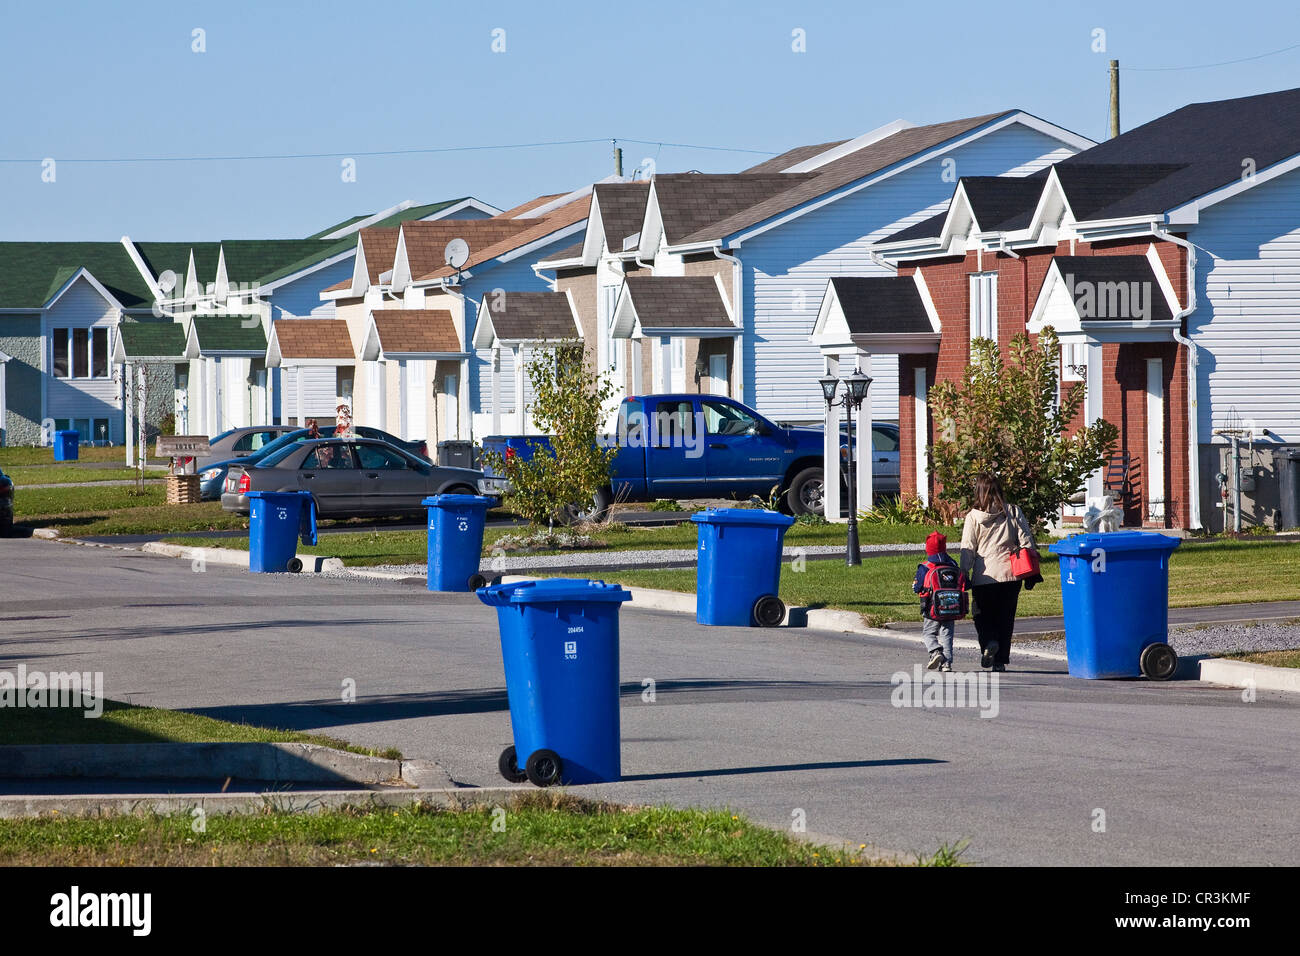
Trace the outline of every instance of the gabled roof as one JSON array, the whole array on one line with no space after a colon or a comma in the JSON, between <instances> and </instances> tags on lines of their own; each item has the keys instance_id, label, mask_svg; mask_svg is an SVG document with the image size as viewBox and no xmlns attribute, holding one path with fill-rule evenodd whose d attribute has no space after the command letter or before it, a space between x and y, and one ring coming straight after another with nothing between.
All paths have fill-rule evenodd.
<instances>
[{"instance_id":1,"label":"gabled roof","mask_svg":"<svg viewBox=\"0 0 1300 956\"><path fill-rule=\"evenodd\" d=\"M468 270L540 241L568 227L582 223L587 217L591 199L590 192L585 192L575 199L539 215L535 223L488 246L477 250L471 247L469 259L461 269ZM455 276L457 269L442 265L421 276L417 276L417 281L426 281Z\"/></svg>"},{"instance_id":2,"label":"gabled roof","mask_svg":"<svg viewBox=\"0 0 1300 956\"><path fill-rule=\"evenodd\" d=\"M483 219L467 220L448 219L405 223L400 230L410 276L417 277L426 275L446 265L444 255L447 244L453 239L460 238L468 243L472 257L475 250L486 249L545 220L536 219L492 217Z\"/></svg>"},{"instance_id":3,"label":"gabled roof","mask_svg":"<svg viewBox=\"0 0 1300 956\"><path fill-rule=\"evenodd\" d=\"M799 146L786 151L770 159L741 171L748 174L774 173L784 171L793 166L800 164L849 141L841 140L819 144Z\"/></svg>"},{"instance_id":4,"label":"gabled roof","mask_svg":"<svg viewBox=\"0 0 1300 956\"><path fill-rule=\"evenodd\" d=\"M267 345L267 364L272 367L284 364L300 364L302 360L331 363L355 362L355 354L346 320L331 319L283 318L273 322L270 338Z\"/></svg>"},{"instance_id":5,"label":"gabled roof","mask_svg":"<svg viewBox=\"0 0 1300 956\"><path fill-rule=\"evenodd\" d=\"M362 351L362 359L370 361L387 358L460 358L464 353L451 311L438 309L388 309L372 311Z\"/></svg>"},{"instance_id":6,"label":"gabled roof","mask_svg":"<svg viewBox=\"0 0 1300 956\"><path fill-rule=\"evenodd\" d=\"M1069 291L1082 321L1169 321L1174 316L1161 290L1163 285L1149 258L1143 255L1101 255L1097 256L1053 256L1052 263ZM1136 286L1140 288L1140 303L1128 294ZM1150 307L1148 314L1136 314L1139 307L1146 308L1142 303L1148 303ZM1127 286L1122 295L1117 294L1117 285Z\"/></svg>"},{"instance_id":7,"label":"gabled roof","mask_svg":"<svg viewBox=\"0 0 1300 956\"><path fill-rule=\"evenodd\" d=\"M485 294L480 305L473 341L474 348L485 349L501 344L574 340L582 338L581 328L571 296L566 292L510 292Z\"/></svg>"},{"instance_id":8,"label":"gabled roof","mask_svg":"<svg viewBox=\"0 0 1300 956\"><path fill-rule=\"evenodd\" d=\"M650 187L648 180L623 183L600 183L595 186L595 200L599 209L605 242L609 250L616 253L623 251L623 240L640 232L645 215L645 206ZM556 254L551 258L561 258Z\"/></svg>"},{"instance_id":9,"label":"gabled roof","mask_svg":"<svg viewBox=\"0 0 1300 956\"><path fill-rule=\"evenodd\" d=\"M395 228L368 228L360 230L357 241L359 250L364 253L369 285L379 285L381 276L392 269L401 229Z\"/></svg>"},{"instance_id":10,"label":"gabled roof","mask_svg":"<svg viewBox=\"0 0 1300 956\"><path fill-rule=\"evenodd\" d=\"M1045 168L1027 176L996 176L962 177L955 188L953 196L945 210L888 236L881 243L887 244L939 238L958 204L958 197L964 197L979 232L1020 229L1029 225L1050 171Z\"/></svg>"},{"instance_id":11,"label":"gabled roof","mask_svg":"<svg viewBox=\"0 0 1300 956\"><path fill-rule=\"evenodd\" d=\"M539 196L526 202L506 210L499 214L499 218L516 218L525 216L534 209L555 201L566 194L558 193Z\"/></svg>"},{"instance_id":12,"label":"gabled roof","mask_svg":"<svg viewBox=\"0 0 1300 956\"><path fill-rule=\"evenodd\" d=\"M41 309L84 267L125 309L149 307L153 301L152 292L120 242L0 242L0 309Z\"/></svg>"},{"instance_id":13,"label":"gabled roof","mask_svg":"<svg viewBox=\"0 0 1300 956\"><path fill-rule=\"evenodd\" d=\"M686 174L656 175L653 186L666 243L672 245L705 240L725 235L719 224L737 221L772 197L788 192L796 185L817 178L814 174Z\"/></svg>"},{"instance_id":14,"label":"gabled roof","mask_svg":"<svg viewBox=\"0 0 1300 956\"><path fill-rule=\"evenodd\" d=\"M184 327L179 322L168 321L125 321L119 324L115 343L113 360L116 364L147 359L153 359L182 361L185 352L186 338Z\"/></svg>"},{"instance_id":15,"label":"gabled roof","mask_svg":"<svg viewBox=\"0 0 1300 956\"><path fill-rule=\"evenodd\" d=\"M615 307L611 334L618 339L643 335L686 333L697 335L711 331L728 334L739 333L719 279L713 276L670 276L633 275L626 277Z\"/></svg>"},{"instance_id":16,"label":"gabled roof","mask_svg":"<svg viewBox=\"0 0 1300 956\"><path fill-rule=\"evenodd\" d=\"M938 350L940 331L938 317L920 271L911 275L875 277L834 277L829 281L811 333L812 342L829 351L851 345L873 352L888 354L932 353Z\"/></svg>"},{"instance_id":17,"label":"gabled roof","mask_svg":"<svg viewBox=\"0 0 1300 956\"><path fill-rule=\"evenodd\" d=\"M256 357L261 357L266 351L267 342L260 315L196 315L191 318L186 342L185 357L190 358L217 354Z\"/></svg>"}]
</instances>

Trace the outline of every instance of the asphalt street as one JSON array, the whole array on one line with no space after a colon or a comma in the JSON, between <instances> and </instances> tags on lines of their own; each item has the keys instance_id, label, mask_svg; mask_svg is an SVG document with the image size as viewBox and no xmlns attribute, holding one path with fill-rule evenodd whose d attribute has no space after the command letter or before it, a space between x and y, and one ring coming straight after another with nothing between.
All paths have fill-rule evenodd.
<instances>
[{"instance_id":1,"label":"asphalt street","mask_svg":"<svg viewBox=\"0 0 1300 956\"><path fill-rule=\"evenodd\" d=\"M911 671L924 655L912 641L806 630L706 628L681 615L642 611L629 604L622 610L623 781L574 790L628 802L732 807L776 828L802 823L808 833L905 853L922 853L967 837L969 860L994 864L1294 864L1300 861L1300 699L1264 691L1248 704L1240 692L1192 682L1084 681L1068 678L1064 663L1017 656L1000 682L996 717L982 718L977 708L904 708L891 703L891 674ZM221 718L320 732L438 762L461 786L500 786L496 758L511 736L494 612L471 595L439 595L401 583L303 575L260 575L140 553L28 539L0 540L0 669L102 670L106 696L138 704L187 709ZM972 651L958 669L978 667ZM356 702L341 699L355 681Z\"/></svg>"}]
</instances>

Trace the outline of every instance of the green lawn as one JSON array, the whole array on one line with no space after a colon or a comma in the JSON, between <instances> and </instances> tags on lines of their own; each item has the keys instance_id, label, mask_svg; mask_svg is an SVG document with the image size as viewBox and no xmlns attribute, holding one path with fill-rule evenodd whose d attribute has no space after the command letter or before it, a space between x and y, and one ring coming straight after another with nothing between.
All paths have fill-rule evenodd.
<instances>
[{"instance_id":1,"label":"green lawn","mask_svg":"<svg viewBox=\"0 0 1300 956\"><path fill-rule=\"evenodd\" d=\"M138 475L138 470L124 467L120 468L92 468L71 464L58 464L45 466L23 466L5 469L4 473L13 480L20 489L39 484L60 484L78 482L100 482L118 480L134 480ZM165 477L165 472L152 469L145 472L147 479L160 479Z\"/></svg>"},{"instance_id":2,"label":"green lawn","mask_svg":"<svg viewBox=\"0 0 1300 956\"><path fill-rule=\"evenodd\" d=\"M10 446L0 448L0 468L8 473L10 466L65 464L53 462L53 448ZM125 462L125 451L123 447L96 447L83 445L78 448L78 461L111 462Z\"/></svg>"},{"instance_id":3,"label":"green lawn","mask_svg":"<svg viewBox=\"0 0 1300 956\"><path fill-rule=\"evenodd\" d=\"M92 513L105 513L164 504L166 499L165 486L147 483L141 494L134 486L81 487L24 489L20 486L14 489L15 518L20 522L40 525L45 523L27 520L32 518Z\"/></svg>"},{"instance_id":4,"label":"green lawn","mask_svg":"<svg viewBox=\"0 0 1300 956\"><path fill-rule=\"evenodd\" d=\"M395 750L377 751L351 745L332 737L233 723L181 711L134 706L106 699L103 714L97 718L87 718L81 708L7 708L0 726L0 745L29 744L118 744L172 742L290 742L316 744L363 754L400 759L401 753Z\"/></svg>"},{"instance_id":5,"label":"green lawn","mask_svg":"<svg viewBox=\"0 0 1300 956\"><path fill-rule=\"evenodd\" d=\"M1185 546L1173 554L1170 566L1169 606L1178 607L1300 599L1300 543L1274 544L1266 542L1223 541ZM788 560L782 572L780 597L793 606L840 608L860 612L870 627L901 620L919 620L919 604L910 589L918 560L910 556L865 557L860 567L849 568L839 561L808 561L804 573L793 573ZM1060 580L1055 555L1043 553L1044 582L1030 591L1022 591L1018 612L1020 616L1048 616L1061 614ZM633 586L693 592L696 586L695 569L607 571L601 577Z\"/></svg>"},{"instance_id":6,"label":"green lawn","mask_svg":"<svg viewBox=\"0 0 1300 956\"><path fill-rule=\"evenodd\" d=\"M339 557L349 566L424 563L427 555L427 538L425 530L342 533L323 537L317 546L300 548L302 553ZM596 526L588 532L603 543L599 551L694 549L697 543L697 525L687 522L681 525L647 528L622 525ZM923 544L925 536L933 529L926 526L870 525L863 528L862 543ZM843 545L845 538L844 525L815 526L796 524L788 530L785 541L788 546ZM200 547L225 547L248 549L247 539L186 539L166 539L170 543ZM483 557L493 556L493 543L504 534L520 534L525 528L488 528L485 534ZM960 529L948 528L946 532L960 537Z\"/></svg>"},{"instance_id":7,"label":"green lawn","mask_svg":"<svg viewBox=\"0 0 1300 956\"><path fill-rule=\"evenodd\" d=\"M1269 666L1300 668L1300 649L1289 650L1228 654L1223 656L1229 658Z\"/></svg>"},{"instance_id":8,"label":"green lawn","mask_svg":"<svg viewBox=\"0 0 1300 956\"><path fill-rule=\"evenodd\" d=\"M320 813L268 813L208 816L203 831L195 833L191 814L0 820L0 865L64 866L305 865L329 866L362 862L385 865L502 865L535 866L597 865L740 866L856 866L880 862L854 851L800 841L724 810L682 810L663 807L627 807L582 800L553 790L503 798L500 806L445 809L421 805L402 808L350 808Z\"/></svg>"}]
</instances>

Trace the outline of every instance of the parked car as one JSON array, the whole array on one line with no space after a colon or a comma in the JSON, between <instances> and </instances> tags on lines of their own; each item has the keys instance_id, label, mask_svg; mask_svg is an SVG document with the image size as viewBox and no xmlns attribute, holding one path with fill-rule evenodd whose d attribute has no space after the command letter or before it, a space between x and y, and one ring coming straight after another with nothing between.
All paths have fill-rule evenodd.
<instances>
[{"instance_id":1,"label":"parked car","mask_svg":"<svg viewBox=\"0 0 1300 956\"><path fill-rule=\"evenodd\" d=\"M13 506L14 496L13 480L0 471L0 536L8 536L12 531L14 516Z\"/></svg>"},{"instance_id":2,"label":"parked car","mask_svg":"<svg viewBox=\"0 0 1300 956\"><path fill-rule=\"evenodd\" d=\"M253 465L290 444L307 439L310 434L309 429L296 429L285 433L275 440L251 454L220 461L207 462L200 472L201 500L219 500L224 492L226 480L231 467L245 467ZM428 456L423 452L427 447L424 441L404 441L381 430L367 426L354 426L353 431L356 436L386 441L428 461ZM321 437L332 437L337 427L332 425L317 429Z\"/></svg>"},{"instance_id":3,"label":"parked car","mask_svg":"<svg viewBox=\"0 0 1300 956\"><path fill-rule=\"evenodd\" d=\"M224 511L249 514L248 491L310 491L316 502L318 513L325 517L380 516L422 513L424 497L447 493L479 494L483 473L472 469L439 467L385 441L363 438L345 440L329 438L295 441L249 467L231 467L221 499Z\"/></svg>"},{"instance_id":4,"label":"parked car","mask_svg":"<svg viewBox=\"0 0 1300 956\"><path fill-rule=\"evenodd\" d=\"M295 430L295 426L268 425L230 429L210 439L208 451L201 455L196 456L196 468L201 469L209 467L209 463L245 456L256 452L286 433Z\"/></svg>"},{"instance_id":5,"label":"parked car","mask_svg":"<svg viewBox=\"0 0 1300 956\"><path fill-rule=\"evenodd\" d=\"M897 496L900 492L900 433L898 424L884 422L872 422L871 449L855 448L855 458L858 463L868 459L872 464L872 474L873 492L875 496L888 495ZM847 427L840 425L842 470L847 473Z\"/></svg>"}]
</instances>

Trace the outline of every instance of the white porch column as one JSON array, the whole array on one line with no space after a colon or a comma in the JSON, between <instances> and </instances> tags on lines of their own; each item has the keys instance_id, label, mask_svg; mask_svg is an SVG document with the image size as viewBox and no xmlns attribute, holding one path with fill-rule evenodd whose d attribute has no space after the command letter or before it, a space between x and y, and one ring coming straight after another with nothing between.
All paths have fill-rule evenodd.
<instances>
[{"instance_id":1,"label":"white porch column","mask_svg":"<svg viewBox=\"0 0 1300 956\"><path fill-rule=\"evenodd\" d=\"M406 360L398 360L398 392L399 398L398 435L404 439L409 431L408 412L408 372Z\"/></svg>"},{"instance_id":2,"label":"white porch column","mask_svg":"<svg viewBox=\"0 0 1300 956\"><path fill-rule=\"evenodd\" d=\"M495 346L491 351L490 364L490 384L492 408L492 435L501 435L501 392L500 369L501 355L499 346Z\"/></svg>"},{"instance_id":3,"label":"white porch column","mask_svg":"<svg viewBox=\"0 0 1300 956\"><path fill-rule=\"evenodd\" d=\"M928 373L925 367L914 369L914 443L916 486L916 493L922 502L928 505L930 500L928 481L928 435L929 423L928 400Z\"/></svg>"},{"instance_id":4,"label":"white porch column","mask_svg":"<svg viewBox=\"0 0 1300 956\"><path fill-rule=\"evenodd\" d=\"M1102 418L1103 347L1099 344L1088 343L1087 350L1085 413L1086 424L1090 425ZM1089 497L1097 497L1103 494L1103 480L1106 465L1088 477L1087 492Z\"/></svg>"},{"instance_id":5,"label":"white porch column","mask_svg":"<svg viewBox=\"0 0 1300 956\"><path fill-rule=\"evenodd\" d=\"M845 520L840 517L841 500L839 483L840 465L839 420L841 410L839 405L826 409L824 428L823 470L824 474L824 515L829 521L838 522ZM824 355L826 374L839 378L839 357L834 355Z\"/></svg>"},{"instance_id":6,"label":"white porch column","mask_svg":"<svg viewBox=\"0 0 1300 956\"><path fill-rule=\"evenodd\" d=\"M672 369L671 338L667 336L660 336L656 341L654 353L654 376L656 392L665 393L671 391L671 373Z\"/></svg>"},{"instance_id":7,"label":"white porch column","mask_svg":"<svg viewBox=\"0 0 1300 956\"><path fill-rule=\"evenodd\" d=\"M518 426L515 434L527 434L527 416L525 402L523 357L522 348L516 344L512 349L514 386L514 396Z\"/></svg>"},{"instance_id":8,"label":"white porch column","mask_svg":"<svg viewBox=\"0 0 1300 956\"><path fill-rule=\"evenodd\" d=\"M743 360L744 334L733 336L733 341L730 388L728 393L738 401L747 402L744 387L744 373Z\"/></svg>"},{"instance_id":9,"label":"white porch column","mask_svg":"<svg viewBox=\"0 0 1300 956\"><path fill-rule=\"evenodd\" d=\"M138 409L139 435L138 460L142 466L147 460L147 436L146 432L147 412L147 367L141 364L138 368L139 388L139 402Z\"/></svg>"},{"instance_id":10,"label":"white porch column","mask_svg":"<svg viewBox=\"0 0 1300 956\"><path fill-rule=\"evenodd\" d=\"M134 408L132 400L133 384L133 366L129 363L123 365L123 402L125 426L125 457L128 468L133 464L134 444Z\"/></svg>"},{"instance_id":11,"label":"white porch column","mask_svg":"<svg viewBox=\"0 0 1300 956\"><path fill-rule=\"evenodd\" d=\"M214 393L214 409L213 436L225 430L224 419L225 419L224 370L220 356L213 359L212 373Z\"/></svg>"},{"instance_id":12,"label":"white porch column","mask_svg":"<svg viewBox=\"0 0 1300 956\"><path fill-rule=\"evenodd\" d=\"M377 403L379 423L376 427L388 431L387 406L388 364L386 360L378 362L378 379L379 385Z\"/></svg>"},{"instance_id":13,"label":"white porch column","mask_svg":"<svg viewBox=\"0 0 1300 956\"><path fill-rule=\"evenodd\" d=\"M464 438L472 441L473 408L471 403L470 378L470 366L468 360L463 360L459 363L458 380L458 398L457 433L454 437L458 439Z\"/></svg>"},{"instance_id":14,"label":"white porch column","mask_svg":"<svg viewBox=\"0 0 1300 956\"><path fill-rule=\"evenodd\" d=\"M299 365L294 367L295 383L295 409L297 420L297 427L301 428L305 427L304 411L305 407L304 384L304 366Z\"/></svg>"},{"instance_id":15,"label":"white porch column","mask_svg":"<svg viewBox=\"0 0 1300 956\"><path fill-rule=\"evenodd\" d=\"M631 339L632 346L631 351L632 361L631 394L636 395L643 394L643 343L641 338Z\"/></svg>"}]
</instances>

